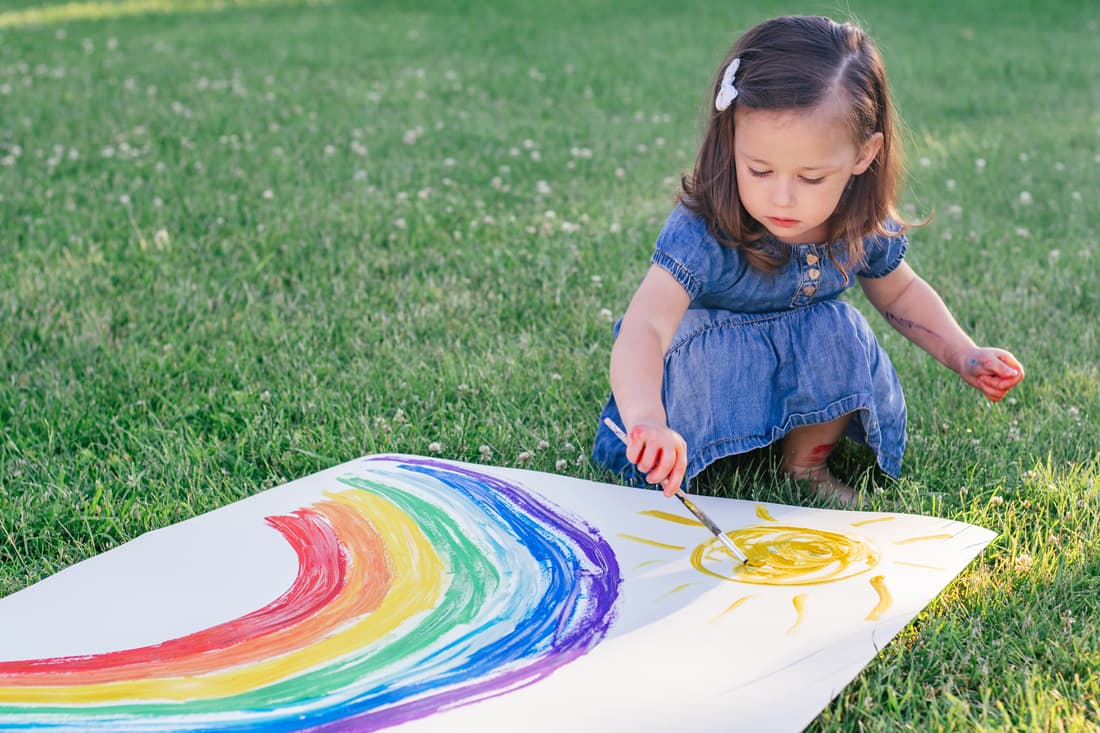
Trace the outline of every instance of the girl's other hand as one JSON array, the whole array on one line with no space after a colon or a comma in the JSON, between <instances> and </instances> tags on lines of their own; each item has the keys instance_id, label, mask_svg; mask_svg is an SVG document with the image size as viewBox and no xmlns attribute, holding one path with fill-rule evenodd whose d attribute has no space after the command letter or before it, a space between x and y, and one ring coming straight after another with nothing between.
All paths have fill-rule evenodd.
<instances>
[{"instance_id":1,"label":"girl's other hand","mask_svg":"<svg viewBox=\"0 0 1100 733\"><path fill-rule=\"evenodd\" d=\"M963 380L980 391L991 401L998 402L1025 377L1025 370L1012 354L1002 349L975 347L963 355L959 372Z\"/></svg>"},{"instance_id":2,"label":"girl's other hand","mask_svg":"<svg viewBox=\"0 0 1100 733\"><path fill-rule=\"evenodd\" d=\"M647 483L661 486L665 495L671 497L679 490L687 467L687 449L686 442L680 434L667 427L644 424L638 424L631 429L628 436L629 440L626 451L626 456L645 476Z\"/></svg>"}]
</instances>

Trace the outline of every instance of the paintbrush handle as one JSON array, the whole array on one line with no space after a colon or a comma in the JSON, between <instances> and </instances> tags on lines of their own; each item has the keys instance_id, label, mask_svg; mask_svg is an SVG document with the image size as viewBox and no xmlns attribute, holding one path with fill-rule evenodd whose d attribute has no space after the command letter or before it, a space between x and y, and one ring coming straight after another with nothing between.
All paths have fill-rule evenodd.
<instances>
[{"instance_id":1,"label":"paintbrush handle","mask_svg":"<svg viewBox=\"0 0 1100 733\"><path fill-rule=\"evenodd\" d=\"M685 495L683 491L678 489L675 495L684 505L710 532L743 564L748 563L748 558L716 524ZM629 440L623 429L609 417L605 417L603 422L625 445L629 445Z\"/></svg>"}]
</instances>

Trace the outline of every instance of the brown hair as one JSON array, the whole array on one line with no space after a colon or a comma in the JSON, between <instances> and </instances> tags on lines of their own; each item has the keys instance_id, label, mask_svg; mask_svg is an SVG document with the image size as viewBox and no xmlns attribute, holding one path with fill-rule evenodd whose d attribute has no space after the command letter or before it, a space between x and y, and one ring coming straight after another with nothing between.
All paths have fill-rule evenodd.
<instances>
[{"instance_id":1,"label":"brown hair","mask_svg":"<svg viewBox=\"0 0 1100 733\"><path fill-rule=\"evenodd\" d=\"M896 199L902 173L901 150L883 62L872 40L855 25L815 16L787 16L770 19L750 29L736 42L717 72L708 104L711 112L692 174L682 178L681 203L704 218L714 236L724 245L742 248L751 266L774 272L786 262L790 253L777 254L756 245L766 232L741 206L734 162L734 109L739 106L754 110L812 110L826 100L836 99L856 144L861 145L878 131L884 136L881 149L864 174L854 176L827 224L829 244L846 243L845 274L857 268L864 255L863 238L873 233L893 235L898 231L885 228L891 219L904 231L908 226L896 212ZM734 82L739 95L725 111L715 111L714 102L726 67L735 57L740 59ZM830 260L840 265L832 245L828 249Z\"/></svg>"}]
</instances>

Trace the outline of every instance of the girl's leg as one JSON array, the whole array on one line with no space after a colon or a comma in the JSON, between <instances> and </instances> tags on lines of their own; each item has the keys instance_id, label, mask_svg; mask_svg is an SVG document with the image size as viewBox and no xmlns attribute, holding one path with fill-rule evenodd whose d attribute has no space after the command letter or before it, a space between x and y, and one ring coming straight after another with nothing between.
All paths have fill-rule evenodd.
<instances>
[{"instance_id":1,"label":"girl's leg","mask_svg":"<svg viewBox=\"0 0 1100 733\"><path fill-rule=\"evenodd\" d=\"M794 479L808 482L818 496L835 499L847 506L856 506L859 502L858 492L838 479L829 472L826 461L851 419L852 413L828 422L800 427L793 430L782 440L783 470Z\"/></svg>"}]
</instances>

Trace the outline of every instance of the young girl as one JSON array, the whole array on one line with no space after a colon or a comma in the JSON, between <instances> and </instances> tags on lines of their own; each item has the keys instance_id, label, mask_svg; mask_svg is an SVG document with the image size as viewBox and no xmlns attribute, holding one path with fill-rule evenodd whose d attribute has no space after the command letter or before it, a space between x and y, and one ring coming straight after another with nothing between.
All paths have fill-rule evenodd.
<instances>
[{"instance_id":1,"label":"young girl","mask_svg":"<svg viewBox=\"0 0 1100 733\"><path fill-rule=\"evenodd\" d=\"M882 61L871 39L855 26L819 17L780 17L753 27L737 42L719 70L713 86L714 106L692 174L684 179L680 200L658 237L652 263L618 327L611 358L612 396L603 412L594 447L595 460L625 478L661 485L668 496L714 460L781 442L783 471L823 495L852 505L859 497L829 472L825 461L842 435L871 446L883 471L897 477L905 445L906 408L895 370L861 313L838 297L855 282L892 326L995 403L1024 377L1024 369L1008 351L977 346L953 318L935 291L904 261L907 228L895 211L900 171L898 135ZM629 441L626 447L601 421L605 416L625 426Z\"/></svg>"}]
</instances>

